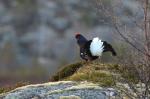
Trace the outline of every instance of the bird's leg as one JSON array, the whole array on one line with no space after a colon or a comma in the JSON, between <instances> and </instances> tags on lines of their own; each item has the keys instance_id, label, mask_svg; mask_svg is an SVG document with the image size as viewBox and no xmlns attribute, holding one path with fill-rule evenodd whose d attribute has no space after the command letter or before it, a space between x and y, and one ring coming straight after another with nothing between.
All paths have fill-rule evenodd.
<instances>
[{"instance_id":1,"label":"bird's leg","mask_svg":"<svg viewBox=\"0 0 150 99\"><path fill-rule=\"evenodd\" d=\"M99 62L103 64L102 59L103 58L99 57Z\"/></svg>"},{"instance_id":2,"label":"bird's leg","mask_svg":"<svg viewBox=\"0 0 150 99\"><path fill-rule=\"evenodd\" d=\"M90 60L87 59L86 62L88 65L90 62Z\"/></svg>"},{"instance_id":3,"label":"bird's leg","mask_svg":"<svg viewBox=\"0 0 150 99\"><path fill-rule=\"evenodd\" d=\"M90 64L91 62L91 60L89 58L87 61L87 64Z\"/></svg>"},{"instance_id":4,"label":"bird's leg","mask_svg":"<svg viewBox=\"0 0 150 99\"><path fill-rule=\"evenodd\" d=\"M105 65L103 64L105 63L102 59L102 57L100 57L101 64Z\"/></svg>"},{"instance_id":5,"label":"bird's leg","mask_svg":"<svg viewBox=\"0 0 150 99\"><path fill-rule=\"evenodd\" d=\"M84 55L86 56L84 57L86 61L86 62L90 62L91 60L91 59L88 55Z\"/></svg>"}]
</instances>

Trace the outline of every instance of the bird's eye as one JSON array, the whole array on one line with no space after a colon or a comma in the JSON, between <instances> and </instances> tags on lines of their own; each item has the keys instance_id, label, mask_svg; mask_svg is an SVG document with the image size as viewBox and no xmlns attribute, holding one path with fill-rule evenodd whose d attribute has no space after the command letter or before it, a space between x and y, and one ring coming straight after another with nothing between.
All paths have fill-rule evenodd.
<instances>
[{"instance_id":1,"label":"bird's eye","mask_svg":"<svg viewBox=\"0 0 150 99\"><path fill-rule=\"evenodd\" d=\"M82 55L83 55L83 53L79 53Z\"/></svg>"}]
</instances>

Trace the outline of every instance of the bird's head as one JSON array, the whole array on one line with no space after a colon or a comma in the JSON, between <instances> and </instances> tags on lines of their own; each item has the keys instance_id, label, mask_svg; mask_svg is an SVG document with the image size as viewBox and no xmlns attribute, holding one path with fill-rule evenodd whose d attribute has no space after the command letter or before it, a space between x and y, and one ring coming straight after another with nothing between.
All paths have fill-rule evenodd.
<instances>
[{"instance_id":1,"label":"bird's head","mask_svg":"<svg viewBox=\"0 0 150 99\"><path fill-rule=\"evenodd\" d=\"M87 42L88 40L82 35L78 32L76 34L75 32L75 37L77 41L77 42L79 45L80 46L81 46Z\"/></svg>"},{"instance_id":2,"label":"bird's head","mask_svg":"<svg viewBox=\"0 0 150 99\"><path fill-rule=\"evenodd\" d=\"M75 32L75 38L78 39L82 36L78 31L76 34Z\"/></svg>"}]
</instances>

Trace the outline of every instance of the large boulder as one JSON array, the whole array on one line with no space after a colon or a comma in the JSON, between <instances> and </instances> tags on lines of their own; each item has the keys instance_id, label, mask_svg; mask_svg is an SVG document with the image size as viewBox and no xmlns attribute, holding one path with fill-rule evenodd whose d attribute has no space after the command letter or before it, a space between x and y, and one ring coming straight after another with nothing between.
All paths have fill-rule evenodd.
<instances>
[{"instance_id":1,"label":"large boulder","mask_svg":"<svg viewBox=\"0 0 150 99\"><path fill-rule=\"evenodd\" d=\"M107 99L109 97L115 97L117 94L114 89L110 88L104 88L100 87L97 85L92 83L86 82L81 82L65 81L62 81L58 82L52 82L41 84L29 85L21 87L7 93L2 94L0 95L0 99Z\"/></svg>"}]
</instances>

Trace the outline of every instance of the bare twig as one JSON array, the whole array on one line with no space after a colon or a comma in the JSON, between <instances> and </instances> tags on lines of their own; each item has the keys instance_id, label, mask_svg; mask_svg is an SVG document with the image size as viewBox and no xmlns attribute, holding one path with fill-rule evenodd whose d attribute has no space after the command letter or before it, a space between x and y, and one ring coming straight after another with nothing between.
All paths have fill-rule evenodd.
<instances>
[{"instance_id":1,"label":"bare twig","mask_svg":"<svg viewBox=\"0 0 150 99\"><path fill-rule=\"evenodd\" d=\"M134 23L137 28L141 29L142 35L144 34L144 41L145 39L144 46L142 42L141 40L142 45L137 41L139 41L139 39L137 40L131 37L134 37L132 36L127 35L123 34L126 33L126 27L122 33L121 29L125 26L123 22L122 24L120 20L119 22L119 17L116 16L113 12L113 8L108 10L104 5L103 6L102 0L94 0L96 1L96 5L95 5L98 16L101 14L99 13L103 13L104 16L111 19L112 25L111 25L115 30L116 33L120 35L120 36L125 42L131 46L137 51L140 56L138 60L139 64L134 65L134 67L137 71L140 76L140 81L145 83L145 89L142 95L142 99L146 99L150 93L149 91L150 83L150 13L149 2L150 0L141 0L137 1L142 4L141 5L143 4L143 6L141 6L144 13L144 19L143 23L141 23L135 19L135 17L130 16L132 17L126 16L132 21L130 22ZM135 89L134 86L131 85L130 88L131 86L133 90ZM137 93L139 97L137 98L141 98L139 93ZM140 44L140 46L137 46L135 43L138 43L138 45ZM140 68L136 65L141 65L141 67ZM145 58L145 59L140 57L144 56ZM143 46L143 49L139 47ZM122 3L123 3L122 0L120 0L121 2ZM110 26L110 22L106 24L109 24Z\"/></svg>"}]
</instances>

